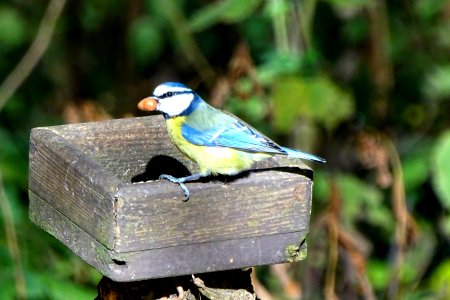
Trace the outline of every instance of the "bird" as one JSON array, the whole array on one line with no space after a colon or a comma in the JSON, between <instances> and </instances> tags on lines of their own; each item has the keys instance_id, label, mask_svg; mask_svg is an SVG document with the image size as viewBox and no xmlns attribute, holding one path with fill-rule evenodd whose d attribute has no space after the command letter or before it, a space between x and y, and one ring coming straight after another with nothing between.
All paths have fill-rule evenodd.
<instances>
[{"instance_id":1,"label":"bird","mask_svg":"<svg viewBox=\"0 0 450 300\"><path fill-rule=\"evenodd\" d=\"M142 99L138 104L139 109L145 111L156 111L162 113L165 120L169 137L174 145L189 158L198 164L200 172L188 176L177 178L171 175L165 174L160 175L158 179L164 179L179 184L184 193L183 201L187 201L191 195L184 183L213 175L236 175L251 168L255 162L277 155L281 155L318 162L325 163L325 159L299 150L282 147L231 113L214 108L206 102L195 92L184 84L176 82L165 82L157 85L151 96Z\"/></svg>"}]
</instances>

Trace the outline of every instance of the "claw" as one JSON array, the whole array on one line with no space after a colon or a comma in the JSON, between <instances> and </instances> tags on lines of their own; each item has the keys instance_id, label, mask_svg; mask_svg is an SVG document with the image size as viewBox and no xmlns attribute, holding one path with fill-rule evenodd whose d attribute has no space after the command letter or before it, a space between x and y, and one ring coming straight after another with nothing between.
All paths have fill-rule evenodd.
<instances>
[{"instance_id":1,"label":"claw","mask_svg":"<svg viewBox=\"0 0 450 300\"><path fill-rule=\"evenodd\" d=\"M190 199L189 198L190 194L188 189L187 188L184 184L184 182L193 181L194 181L206 176L208 176L211 174L208 172L203 172L205 173L201 173L190 175L185 177L177 178L167 174L163 174L159 176L159 179L163 179L171 181L171 182L179 184L184 193L183 203L184 202L185 202Z\"/></svg>"},{"instance_id":2,"label":"claw","mask_svg":"<svg viewBox=\"0 0 450 300\"><path fill-rule=\"evenodd\" d=\"M183 178L176 178L170 175L164 174L163 174L159 176L159 179L163 179L171 181L171 182L179 184L184 193L183 203L189 200L189 198L190 194L188 189L183 182L184 182Z\"/></svg>"}]
</instances>

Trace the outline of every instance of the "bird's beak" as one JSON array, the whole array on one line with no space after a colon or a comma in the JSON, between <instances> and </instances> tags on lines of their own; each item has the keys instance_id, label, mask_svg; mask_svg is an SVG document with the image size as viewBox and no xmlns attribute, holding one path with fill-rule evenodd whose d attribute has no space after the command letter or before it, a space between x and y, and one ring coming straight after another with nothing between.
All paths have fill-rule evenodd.
<instances>
[{"instance_id":1,"label":"bird's beak","mask_svg":"<svg viewBox=\"0 0 450 300\"><path fill-rule=\"evenodd\" d=\"M149 111L147 112L155 111L157 108L158 101L156 98L150 97L149 97L142 99L138 104L138 109L142 110L143 111Z\"/></svg>"}]
</instances>

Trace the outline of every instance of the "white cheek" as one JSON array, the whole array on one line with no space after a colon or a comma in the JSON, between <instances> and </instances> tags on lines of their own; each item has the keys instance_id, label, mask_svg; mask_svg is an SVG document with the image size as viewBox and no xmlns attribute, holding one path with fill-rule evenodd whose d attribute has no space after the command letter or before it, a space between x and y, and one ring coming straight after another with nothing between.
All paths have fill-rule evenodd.
<instances>
[{"instance_id":1,"label":"white cheek","mask_svg":"<svg viewBox=\"0 0 450 300\"><path fill-rule=\"evenodd\" d=\"M157 109L162 112L165 113L170 116L174 116L179 115L187 109L191 103L194 97L192 94L179 94L181 95L172 96L174 97L164 99L160 99L159 102Z\"/></svg>"}]
</instances>

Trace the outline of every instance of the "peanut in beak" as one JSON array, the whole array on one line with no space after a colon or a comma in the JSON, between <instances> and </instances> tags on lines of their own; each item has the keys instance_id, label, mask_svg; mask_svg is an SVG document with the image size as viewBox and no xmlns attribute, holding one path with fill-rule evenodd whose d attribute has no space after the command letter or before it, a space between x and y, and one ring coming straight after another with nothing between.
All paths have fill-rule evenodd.
<instances>
[{"instance_id":1,"label":"peanut in beak","mask_svg":"<svg viewBox=\"0 0 450 300\"><path fill-rule=\"evenodd\" d=\"M157 102L155 98L151 97L149 97L142 99L138 104L138 109L139 109L143 111L149 111L147 112L155 111L157 107Z\"/></svg>"}]
</instances>

